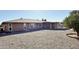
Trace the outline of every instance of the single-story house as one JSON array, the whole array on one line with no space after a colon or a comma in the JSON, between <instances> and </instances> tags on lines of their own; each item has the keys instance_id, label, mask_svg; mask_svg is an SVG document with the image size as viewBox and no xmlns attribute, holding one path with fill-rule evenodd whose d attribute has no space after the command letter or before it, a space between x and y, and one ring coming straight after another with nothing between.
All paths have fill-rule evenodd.
<instances>
[{"instance_id":1,"label":"single-story house","mask_svg":"<svg viewBox=\"0 0 79 59\"><path fill-rule=\"evenodd\" d=\"M45 20L39 20L29 19L19 18L21 19L17 19L8 21L2 22L2 26L4 31L12 31L10 32L19 31L30 31L35 30L48 29L56 29L60 27L62 27L59 22L49 22Z\"/></svg>"}]
</instances>

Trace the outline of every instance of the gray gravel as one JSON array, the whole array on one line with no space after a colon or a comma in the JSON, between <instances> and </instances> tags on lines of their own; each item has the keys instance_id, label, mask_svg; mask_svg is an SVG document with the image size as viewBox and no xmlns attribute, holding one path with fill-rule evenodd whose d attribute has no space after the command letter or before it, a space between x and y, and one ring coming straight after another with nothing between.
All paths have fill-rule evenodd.
<instances>
[{"instance_id":1,"label":"gray gravel","mask_svg":"<svg viewBox=\"0 0 79 59\"><path fill-rule=\"evenodd\" d=\"M71 32L68 30L43 30L39 31L26 33L23 33L19 34L11 35L0 37L0 48L5 49L3 48L8 49L10 48L11 49L21 49L19 48L25 49L23 48L30 49L74 49L79 48L79 40L67 37L66 34L67 33Z\"/></svg>"}]
</instances>

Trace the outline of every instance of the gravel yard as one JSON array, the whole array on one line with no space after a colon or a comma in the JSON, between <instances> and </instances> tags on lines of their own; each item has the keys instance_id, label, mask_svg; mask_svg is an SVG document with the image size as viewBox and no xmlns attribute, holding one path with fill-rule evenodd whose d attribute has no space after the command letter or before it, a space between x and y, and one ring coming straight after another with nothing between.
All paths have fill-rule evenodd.
<instances>
[{"instance_id":1,"label":"gravel yard","mask_svg":"<svg viewBox=\"0 0 79 59\"><path fill-rule=\"evenodd\" d=\"M8 49L8 48L13 49L18 49L20 48L25 49L23 48L28 49L67 49L65 48L70 49L72 49L79 48L79 40L67 37L66 34L67 33L71 32L68 30L40 30L42 31L37 31L33 32L23 33L12 35L4 36L0 37L0 48L5 49L3 48Z\"/></svg>"}]
</instances>

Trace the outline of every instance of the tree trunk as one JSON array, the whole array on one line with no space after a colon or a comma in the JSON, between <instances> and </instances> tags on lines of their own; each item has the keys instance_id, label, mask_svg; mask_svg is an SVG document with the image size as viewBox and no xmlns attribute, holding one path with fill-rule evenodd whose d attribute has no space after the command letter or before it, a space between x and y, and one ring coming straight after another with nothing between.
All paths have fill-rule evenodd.
<instances>
[{"instance_id":1,"label":"tree trunk","mask_svg":"<svg viewBox=\"0 0 79 59\"><path fill-rule=\"evenodd\" d=\"M77 36L79 37L79 32L77 32Z\"/></svg>"}]
</instances>

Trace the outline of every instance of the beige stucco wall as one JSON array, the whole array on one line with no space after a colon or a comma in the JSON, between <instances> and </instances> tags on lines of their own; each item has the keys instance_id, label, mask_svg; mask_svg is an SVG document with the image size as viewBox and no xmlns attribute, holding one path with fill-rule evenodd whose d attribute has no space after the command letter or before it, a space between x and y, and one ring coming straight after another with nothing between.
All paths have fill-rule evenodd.
<instances>
[{"instance_id":1,"label":"beige stucco wall","mask_svg":"<svg viewBox=\"0 0 79 59\"><path fill-rule=\"evenodd\" d=\"M58 23L6 23L7 24L2 24L4 32L5 31L9 31L11 30L9 30L10 26L9 24L11 24L11 26L12 30L11 31L26 31L32 30L45 29L60 29L61 27L62 26Z\"/></svg>"},{"instance_id":2,"label":"beige stucco wall","mask_svg":"<svg viewBox=\"0 0 79 59\"><path fill-rule=\"evenodd\" d=\"M24 29L23 24L12 24L12 31L24 31Z\"/></svg>"},{"instance_id":3,"label":"beige stucco wall","mask_svg":"<svg viewBox=\"0 0 79 59\"><path fill-rule=\"evenodd\" d=\"M12 30L11 31L29 31L29 30L42 29L43 28L43 24L41 23L11 23L11 28ZM4 31L10 31L9 29L10 28L9 23L7 24L2 24ZM6 27L6 28L5 29L5 27Z\"/></svg>"},{"instance_id":4,"label":"beige stucco wall","mask_svg":"<svg viewBox=\"0 0 79 59\"><path fill-rule=\"evenodd\" d=\"M4 31L8 31L8 24L2 24L2 25Z\"/></svg>"},{"instance_id":5,"label":"beige stucco wall","mask_svg":"<svg viewBox=\"0 0 79 59\"><path fill-rule=\"evenodd\" d=\"M21 31L25 30L23 28L23 24L11 24L11 28L12 30L11 31ZM9 29L10 28L9 23L7 24L2 24L4 32L5 31L10 31Z\"/></svg>"}]
</instances>

